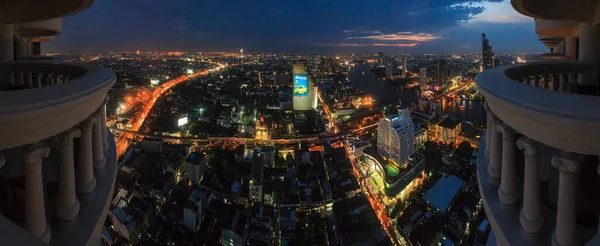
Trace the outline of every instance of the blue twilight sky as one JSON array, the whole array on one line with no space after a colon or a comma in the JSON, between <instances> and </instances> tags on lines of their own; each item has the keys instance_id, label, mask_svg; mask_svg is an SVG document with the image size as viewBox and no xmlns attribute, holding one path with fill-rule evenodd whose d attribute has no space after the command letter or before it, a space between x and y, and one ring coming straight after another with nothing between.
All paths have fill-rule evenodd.
<instances>
[{"instance_id":1,"label":"blue twilight sky","mask_svg":"<svg viewBox=\"0 0 600 246\"><path fill-rule=\"evenodd\" d=\"M485 32L495 52L514 52L545 51L543 45L537 40L533 19L518 14L512 7L509 0L258 0L254 1L240 0L98 0L91 8L63 20L63 33L52 42L43 44L43 52L150 51L236 51L243 47L248 52L336 52L355 53L379 51L388 52L431 53L481 52L481 32Z\"/></svg>"}]
</instances>

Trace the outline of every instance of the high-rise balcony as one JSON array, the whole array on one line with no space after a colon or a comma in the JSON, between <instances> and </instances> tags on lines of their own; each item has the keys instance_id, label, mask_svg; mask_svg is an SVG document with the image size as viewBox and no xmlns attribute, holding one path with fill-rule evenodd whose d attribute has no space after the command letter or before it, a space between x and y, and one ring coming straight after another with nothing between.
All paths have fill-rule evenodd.
<instances>
[{"instance_id":1,"label":"high-rise balcony","mask_svg":"<svg viewBox=\"0 0 600 246\"><path fill-rule=\"evenodd\" d=\"M100 235L113 192L116 173L116 153L114 140L106 125L105 105L107 92L116 80L114 73L108 69L89 65L38 61L20 61L0 64L0 139L0 237L5 245L83 245L98 244Z\"/></svg>"},{"instance_id":2,"label":"high-rise balcony","mask_svg":"<svg viewBox=\"0 0 600 246\"><path fill-rule=\"evenodd\" d=\"M596 8L596 1L586 0L511 0L511 4L515 10L523 15L534 18L571 21L588 22L593 21Z\"/></svg>"},{"instance_id":3,"label":"high-rise balcony","mask_svg":"<svg viewBox=\"0 0 600 246\"><path fill-rule=\"evenodd\" d=\"M598 159L600 155L600 112L597 86L586 84L586 79L591 68L590 64L574 61L550 61L498 67L486 70L477 76L477 86L486 99L487 129L480 143L477 171L480 191L485 209L494 233L497 245L600 245L598 230L598 218L600 210L600 196L598 192L600 181Z\"/></svg>"}]
</instances>

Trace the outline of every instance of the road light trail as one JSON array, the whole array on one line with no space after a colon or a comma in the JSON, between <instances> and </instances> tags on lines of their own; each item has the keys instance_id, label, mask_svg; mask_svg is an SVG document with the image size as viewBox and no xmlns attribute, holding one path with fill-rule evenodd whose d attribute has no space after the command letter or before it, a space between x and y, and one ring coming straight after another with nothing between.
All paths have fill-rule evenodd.
<instances>
[{"instance_id":1,"label":"road light trail","mask_svg":"<svg viewBox=\"0 0 600 246\"><path fill-rule=\"evenodd\" d=\"M139 111L135 112L134 116L130 118L128 123L131 124L131 130L135 131L139 131L144 121L156 102L164 93L168 91L173 87L181 83L197 77L202 76L208 75L209 69L208 69L189 75L181 76L170 80L164 83L158 87L153 91L151 96L141 107ZM122 134L116 138L116 145L117 155L120 156L127 148L130 142L130 134ZM221 64L217 62L217 68L214 70L218 70L223 67L225 67Z\"/></svg>"}]
</instances>

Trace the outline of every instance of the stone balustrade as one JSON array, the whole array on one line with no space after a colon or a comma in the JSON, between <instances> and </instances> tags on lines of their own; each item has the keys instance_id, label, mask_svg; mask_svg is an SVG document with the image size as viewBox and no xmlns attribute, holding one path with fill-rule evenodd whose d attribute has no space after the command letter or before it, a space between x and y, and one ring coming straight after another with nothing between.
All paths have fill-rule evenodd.
<instances>
[{"instance_id":1,"label":"stone balustrade","mask_svg":"<svg viewBox=\"0 0 600 246\"><path fill-rule=\"evenodd\" d=\"M578 203L581 199L579 190L581 169L595 156L596 164L600 151L597 144L600 110L586 105L598 105L600 98L596 96L581 95L579 91L570 89L578 87L577 76L587 71L590 66L576 62L541 62L532 64L499 67L482 72L477 78L477 86L486 98L487 129L481 140L478 161L478 179L484 207L489 219L498 245L596 245L600 240L598 229L578 223ZM545 183L546 190L542 189L540 173L556 173L546 178ZM543 193L555 198L551 204L547 204L550 198L542 199ZM551 187L548 182L557 184Z\"/></svg>"},{"instance_id":2,"label":"stone balustrade","mask_svg":"<svg viewBox=\"0 0 600 246\"><path fill-rule=\"evenodd\" d=\"M116 174L116 151L114 139L106 127L106 93L115 81L115 74L107 69L84 65L65 63L50 63L49 62L18 62L0 65L1 72L12 75L19 74L17 81L36 82L16 91L0 90L0 154L0 166L3 170L0 180L23 176L24 188L20 186L12 187L19 194L8 206L8 210L1 212L0 227L5 231L13 231L17 235L22 235L21 230L28 232L30 237L39 239L32 241L28 238L0 234L7 245L31 245L47 243L55 245L87 245L98 241L113 191ZM54 83L39 82L41 78L49 78L48 74L54 74ZM58 188L54 190L48 189L51 183Z\"/></svg>"}]
</instances>

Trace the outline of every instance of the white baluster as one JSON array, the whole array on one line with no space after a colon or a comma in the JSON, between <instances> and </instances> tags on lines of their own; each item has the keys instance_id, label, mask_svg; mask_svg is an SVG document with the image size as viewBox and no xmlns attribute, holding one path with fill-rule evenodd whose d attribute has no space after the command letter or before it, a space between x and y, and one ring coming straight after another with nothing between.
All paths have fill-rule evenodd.
<instances>
[{"instance_id":1,"label":"white baluster","mask_svg":"<svg viewBox=\"0 0 600 246\"><path fill-rule=\"evenodd\" d=\"M487 169L488 173L492 178L499 179L502 175L501 171L502 157L502 137L501 133L497 131L499 120L497 117L493 116L493 123L492 127L493 131L491 131L491 139L492 139L491 143L490 160Z\"/></svg>"},{"instance_id":2,"label":"white baluster","mask_svg":"<svg viewBox=\"0 0 600 246\"><path fill-rule=\"evenodd\" d=\"M102 138L103 136L102 132L103 130L101 120L101 115L99 112L93 119L93 144L94 166L94 170L100 170L104 168L106 164L106 159L104 153L104 142Z\"/></svg>"},{"instance_id":3,"label":"white baluster","mask_svg":"<svg viewBox=\"0 0 600 246\"><path fill-rule=\"evenodd\" d=\"M43 74L41 73L37 73L36 76L36 85L38 88L42 87L42 78Z\"/></svg>"},{"instance_id":4,"label":"white baluster","mask_svg":"<svg viewBox=\"0 0 600 246\"><path fill-rule=\"evenodd\" d=\"M496 130L502 133L502 166L501 170L502 174L501 179L501 184L498 189L498 194L501 201L504 205L511 205L515 203L519 196L518 190L516 188L516 181L515 158L515 132L508 125L504 124L496 125Z\"/></svg>"},{"instance_id":5,"label":"white baluster","mask_svg":"<svg viewBox=\"0 0 600 246\"><path fill-rule=\"evenodd\" d=\"M81 130L74 128L64 132L59 135L59 144L60 154L59 173L58 196L56 211L58 218L62 221L63 229L69 229L78 214L80 207L80 203L76 196L76 189L74 159L73 143L74 144L73 139L81 136Z\"/></svg>"},{"instance_id":6,"label":"white baluster","mask_svg":"<svg viewBox=\"0 0 600 246\"><path fill-rule=\"evenodd\" d=\"M28 72L28 73L25 74L26 84L31 88L33 88L33 73Z\"/></svg>"},{"instance_id":7,"label":"white baluster","mask_svg":"<svg viewBox=\"0 0 600 246\"><path fill-rule=\"evenodd\" d=\"M51 237L51 230L46 220L43 177L42 176L42 166L43 158L48 157L50 151L49 147L41 143L27 145L24 150L25 166L25 226L31 234L45 242L49 242Z\"/></svg>"},{"instance_id":8,"label":"white baluster","mask_svg":"<svg viewBox=\"0 0 600 246\"><path fill-rule=\"evenodd\" d=\"M524 230L529 233L536 233L541 229L544 223L544 218L542 215L540 184L538 169L539 163L539 144L533 140L523 136L517 140L517 147L524 150L525 164L523 199L523 206L520 212L520 221Z\"/></svg>"},{"instance_id":9,"label":"white baluster","mask_svg":"<svg viewBox=\"0 0 600 246\"><path fill-rule=\"evenodd\" d=\"M106 105L108 101L108 97L106 97L100 109L101 117L101 121L103 129L102 134L103 132L103 139L104 151L105 153L108 149L109 147L108 134L108 130L106 122Z\"/></svg>"},{"instance_id":10,"label":"white baluster","mask_svg":"<svg viewBox=\"0 0 600 246\"><path fill-rule=\"evenodd\" d=\"M94 191L96 184L96 180L94 176L93 169L93 159L92 136L92 120L89 118L81 122L80 127L81 133L79 153L79 161L77 177L77 190L81 193L85 194L89 194Z\"/></svg>"},{"instance_id":11,"label":"white baluster","mask_svg":"<svg viewBox=\"0 0 600 246\"><path fill-rule=\"evenodd\" d=\"M576 211L576 188L578 180L578 172L581 165L576 155L571 153L568 153L563 156L554 156L551 161L552 165L559 170L559 185L556 222L556 226L552 236L552 244L561 246L570 245L579 245L579 239L577 234Z\"/></svg>"},{"instance_id":12,"label":"white baluster","mask_svg":"<svg viewBox=\"0 0 600 246\"><path fill-rule=\"evenodd\" d=\"M487 118L486 137L486 144L485 155L488 159L488 161L490 157L491 143L492 143L491 134L493 130L493 124L494 126L493 119L493 114L487 103L486 104L485 102L484 107L486 111Z\"/></svg>"}]
</instances>

